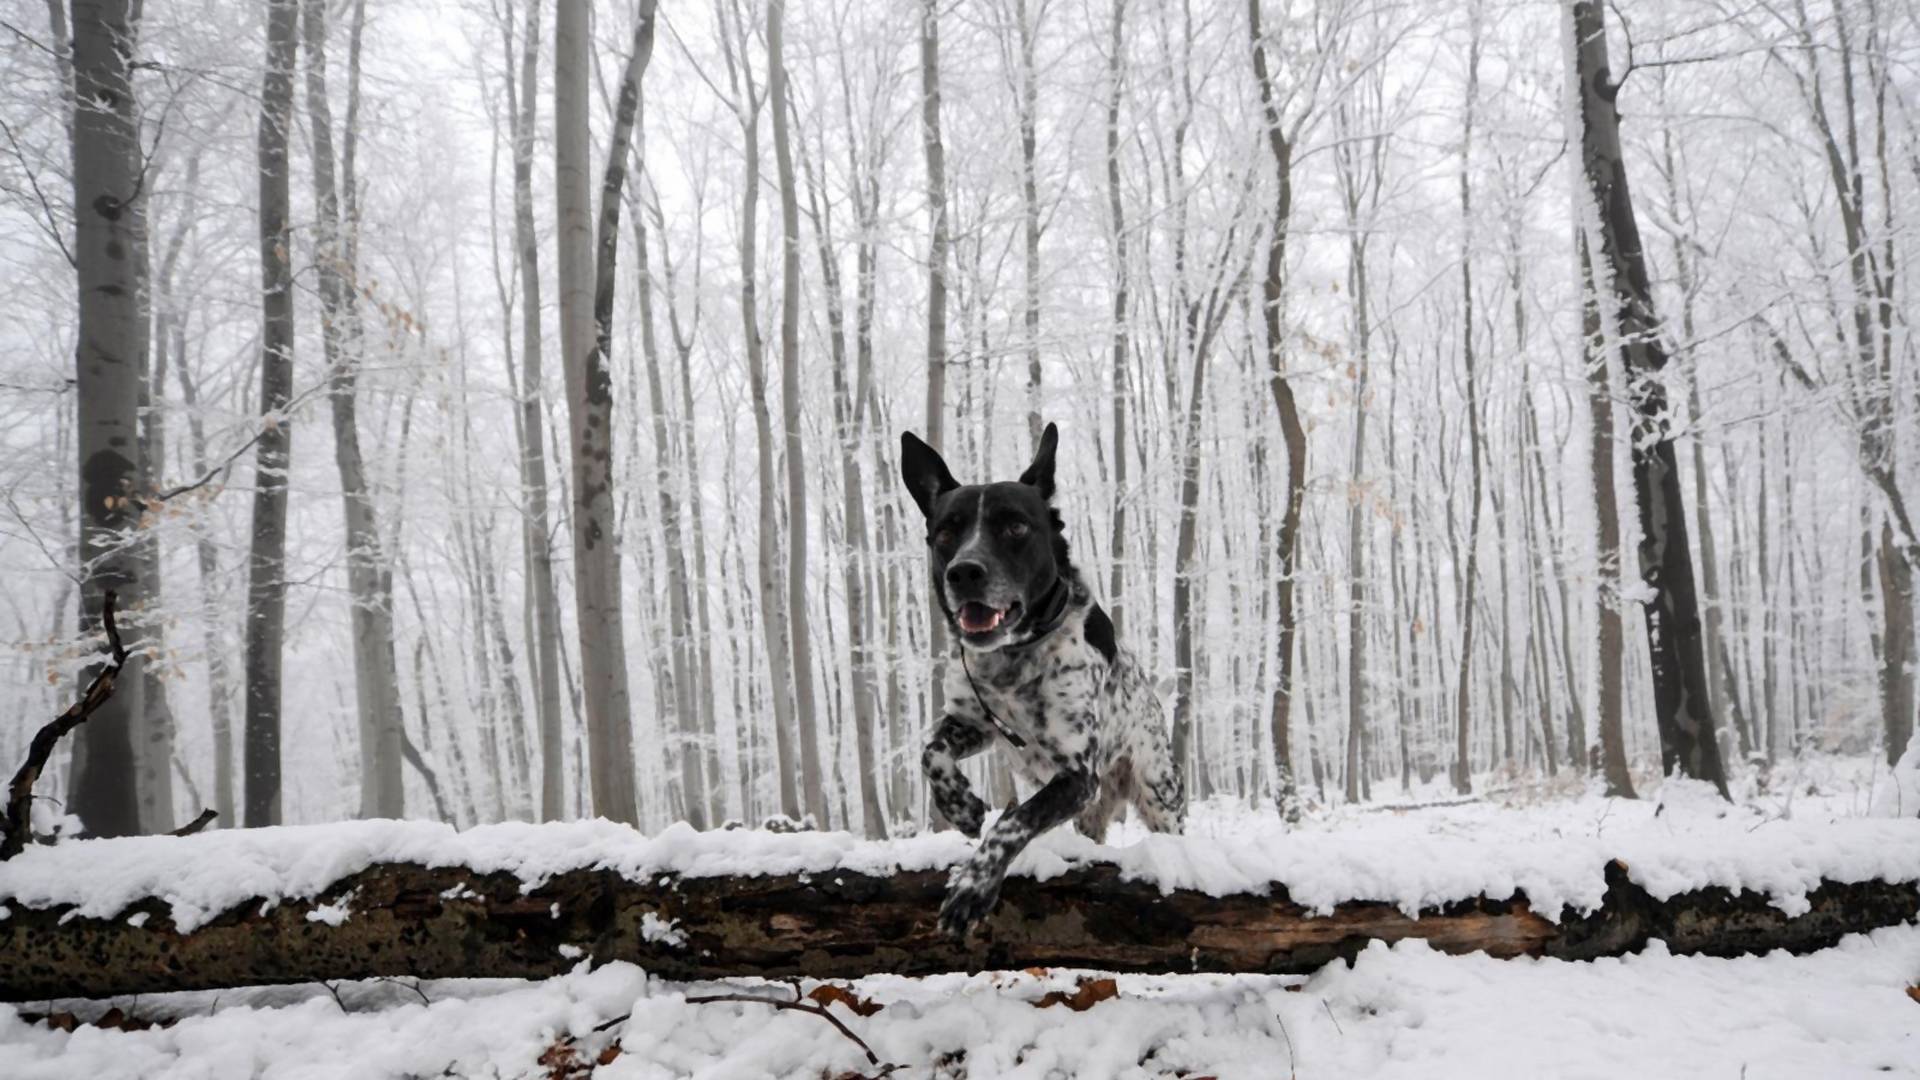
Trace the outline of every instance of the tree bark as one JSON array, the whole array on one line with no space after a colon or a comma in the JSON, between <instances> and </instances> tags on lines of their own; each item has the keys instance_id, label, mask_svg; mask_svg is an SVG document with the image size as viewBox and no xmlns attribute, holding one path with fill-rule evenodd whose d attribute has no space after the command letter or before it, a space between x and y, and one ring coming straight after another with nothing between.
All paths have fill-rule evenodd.
<instances>
[{"instance_id":1,"label":"tree bark","mask_svg":"<svg viewBox=\"0 0 1920 1080\"><path fill-rule=\"evenodd\" d=\"M1113 0L1109 46L1105 142L1109 225L1114 247L1111 339L1113 446L1113 482L1110 585L1106 602L1116 637L1123 637L1127 604L1124 598L1128 489L1129 450L1127 444L1127 423L1129 348L1129 276L1127 236L1120 167L1120 110L1123 87L1126 0Z\"/></svg>"},{"instance_id":2,"label":"tree bark","mask_svg":"<svg viewBox=\"0 0 1920 1080\"><path fill-rule=\"evenodd\" d=\"M280 744L286 584L284 570L291 421L285 410L291 395L294 337L288 142L292 116L293 77L298 41L298 0L269 0L267 51L258 134L259 232L263 305L262 363L259 403L263 432L257 444L246 629L244 770L246 779L243 822L248 827L279 824L282 817Z\"/></svg>"},{"instance_id":3,"label":"tree bark","mask_svg":"<svg viewBox=\"0 0 1920 1080\"><path fill-rule=\"evenodd\" d=\"M782 220L782 295L780 337L782 377L782 431L785 447L788 553L786 614L792 650L793 697L800 744L801 779L806 809L823 828L829 821L822 782L806 583L809 522L807 506L804 446L800 409L799 322L800 223L789 123L787 80L783 53L785 0L767 0L768 83Z\"/></svg>"},{"instance_id":4,"label":"tree bark","mask_svg":"<svg viewBox=\"0 0 1920 1080\"><path fill-rule=\"evenodd\" d=\"M749 33L736 1L731 6L734 23L730 32L722 15L722 35L738 48L737 69L742 80L737 108L743 139L742 223L739 231L741 311L756 437L757 521L757 575L761 629L767 656L781 813L797 820L804 814L795 744L796 719L787 591L779 558L779 527L772 422L768 400L765 343L760 331L757 298L757 253L760 174L759 114L763 99L753 77L748 46Z\"/></svg>"},{"instance_id":5,"label":"tree bark","mask_svg":"<svg viewBox=\"0 0 1920 1080\"><path fill-rule=\"evenodd\" d=\"M1289 822L1298 820L1299 806L1290 745L1294 642L1296 635L1295 576L1307 467L1307 440L1293 391L1287 377L1286 339L1280 322L1286 282L1285 258L1293 198L1291 168L1294 146L1283 126L1264 47L1259 0L1248 0L1250 45L1268 145L1276 167L1276 189L1262 284L1262 310L1270 373L1269 381L1287 453L1287 482L1284 511L1277 538L1278 558L1274 582L1278 631L1273 703L1270 718L1270 737L1274 762L1274 795L1277 809Z\"/></svg>"},{"instance_id":6,"label":"tree bark","mask_svg":"<svg viewBox=\"0 0 1920 1080\"><path fill-rule=\"evenodd\" d=\"M613 494L612 387L605 342L610 328L598 318L603 291L610 319L612 274L604 206L601 233L604 274L596 266L591 206L587 85L591 51L587 0L555 4L555 151L561 338L567 389L574 509L572 517L576 611L581 647L581 676L590 746L593 812L611 819L638 824L632 753L631 707L625 661L623 607ZM637 95L639 75L631 60L620 92L628 126ZM608 157L608 172L625 171L624 144Z\"/></svg>"},{"instance_id":7,"label":"tree bark","mask_svg":"<svg viewBox=\"0 0 1920 1080\"><path fill-rule=\"evenodd\" d=\"M1676 451L1667 417L1667 393L1661 376L1668 362L1622 156L1616 99L1620 86L1611 80L1602 7L1594 0L1572 0L1566 14L1573 34L1570 76L1576 98L1583 175L1576 215L1590 236L1588 255L1596 261L1596 277L1625 366L1633 415L1632 461L1641 532L1638 555L1643 586L1650 594L1643 601L1651 659L1655 719L1659 730L1664 768L1713 783L1723 796L1728 792L1708 697L1700 615Z\"/></svg>"},{"instance_id":8,"label":"tree bark","mask_svg":"<svg viewBox=\"0 0 1920 1080\"><path fill-rule=\"evenodd\" d=\"M1483 444L1473 327L1475 319L1472 274L1470 158L1480 50L1480 16L1477 7L1472 12L1459 184L1462 232L1462 353L1466 376L1466 400L1470 461L1469 525L1466 542L1464 587L1461 602L1461 640L1456 687L1456 739L1453 778L1455 790L1464 794L1472 791L1470 740L1473 644L1477 613L1476 600L1481 509Z\"/></svg>"},{"instance_id":9,"label":"tree bark","mask_svg":"<svg viewBox=\"0 0 1920 1080\"><path fill-rule=\"evenodd\" d=\"M920 11L921 131L926 172L926 188L931 226L928 266L926 382L923 440L935 450L945 452L944 431L947 354L947 278L950 246L945 151L941 128L941 100L939 76L939 29L937 0L924 0ZM939 606L928 596L929 647L936 660L930 681L930 717L937 718L942 710L946 632Z\"/></svg>"},{"instance_id":10,"label":"tree bark","mask_svg":"<svg viewBox=\"0 0 1920 1080\"><path fill-rule=\"evenodd\" d=\"M353 659L359 721L360 817L404 817L402 712L394 653L391 605L381 588L384 564L380 534L368 485L359 440L357 412L358 337L347 332L347 292L357 287L343 257L326 68L327 0L302 0L307 99L316 215L316 257L322 312L322 336L329 377L336 464L344 506Z\"/></svg>"},{"instance_id":11,"label":"tree bark","mask_svg":"<svg viewBox=\"0 0 1920 1080\"><path fill-rule=\"evenodd\" d=\"M1624 648L1624 628L1619 608L1620 536L1614 454L1615 424L1610 373L1612 356L1606 346L1599 298L1593 281L1585 236L1576 230L1575 241L1582 288L1583 358L1587 373L1590 420L1590 448L1597 522L1596 575L1598 580L1595 601L1598 614L1597 660L1598 692L1597 718L1602 771L1609 796L1635 797L1624 744L1622 652Z\"/></svg>"},{"instance_id":12,"label":"tree bark","mask_svg":"<svg viewBox=\"0 0 1920 1080\"><path fill-rule=\"evenodd\" d=\"M1371 942L1419 938L1443 953L1581 960L1630 954L1659 939L1671 953L1728 956L1829 947L1846 934L1899 924L1920 915L1920 884L1823 881L1807 892L1807 912L1789 917L1763 894L1710 887L1655 900L1615 862L1607 865L1603 906L1588 914L1534 908L1523 893L1429 906L1411 917L1392 904L1354 899L1318 916L1291 900L1284 887L1218 897L1123 879L1111 864L1079 867L1045 881L1011 877L981 943L962 946L939 934L934 921L948 876L944 867L878 877L852 872L754 877L653 876L633 882L608 869L566 871L529 890L514 875L411 864L376 864L332 883L312 898L243 904L183 933L176 929L167 900L144 897L110 920L71 916L71 909L18 907L0 925L0 1001L93 997L361 978L544 978L566 973L585 955L595 963L629 961L667 979L902 976L1043 966L1153 973L1209 972L1303 974L1355 956ZM317 917L322 906L349 912L344 920Z\"/></svg>"},{"instance_id":13,"label":"tree bark","mask_svg":"<svg viewBox=\"0 0 1920 1080\"><path fill-rule=\"evenodd\" d=\"M534 221L532 178L537 115L540 0L530 0L519 66L519 90L513 87L515 58L509 50L506 60L513 151L514 235L522 297L521 394L522 471L526 514L522 540L533 597L535 706L541 761L540 820L556 820L564 815L564 762L559 661L560 638L563 632L552 559L544 428L544 383L539 244Z\"/></svg>"},{"instance_id":14,"label":"tree bark","mask_svg":"<svg viewBox=\"0 0 1920 1080\"><path fill-rule=\"evenodd\" d=\"M138 23L131 0L76 0L73 10L72 68L78 102L72 118L76 270L79 312L76 395L81 512L79 558L83 568L81 629L90 636L100 631L104 594L113 590L124 613L138 613L147 596L137 538L121 534L138 527L144 508L139 413L145 342L139 299L145 288L140 258L146 224L132 68ZM133 735L144 709L143 679L134 671L124 678L118 692L81 732L83 762L72 791L72 807L90 834L107 837L140 831ZM128 619L128 647L137 651L139 642ZM82 677L90 680L101 668L91 664Z\"/></svg>"}]
</instances>

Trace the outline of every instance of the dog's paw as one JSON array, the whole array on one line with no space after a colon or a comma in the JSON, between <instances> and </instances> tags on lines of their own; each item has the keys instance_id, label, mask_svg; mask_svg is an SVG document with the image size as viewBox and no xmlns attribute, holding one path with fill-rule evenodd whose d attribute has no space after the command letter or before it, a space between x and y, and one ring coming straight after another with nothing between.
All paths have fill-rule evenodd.
<instances>
[{"instance_id":1,"label":"dog's paw","mask_svg":"<svg viewBox=\"0 0 1920 1080\"><path fill-rule=\"evenodd\" d=\"M956 940L964 940L971 929L991 913L999 900L1002 877L972 861L954 868L950 875L948 890L939 914L939 927L942 933Z\"/></svg>"},{"instance_id":2,"label":"dog's paw","mask_svg":"<svg viewBox=\"0 0 1920 1080\"><path fill-rule=\"evenodd\" d=\"M948 800L948 805L940 805L941 814L957 829L971 839L979 839L983 830L987 807L983 800L968 790L962 798Z\"/></svg>"}]
</instances>

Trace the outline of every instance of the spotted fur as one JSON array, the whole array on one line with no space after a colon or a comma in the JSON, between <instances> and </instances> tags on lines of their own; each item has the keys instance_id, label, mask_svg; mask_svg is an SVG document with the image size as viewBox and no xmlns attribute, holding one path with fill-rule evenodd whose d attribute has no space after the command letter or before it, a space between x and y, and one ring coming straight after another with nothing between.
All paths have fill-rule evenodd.
<instances>
[{"instance_id":1,"label":"spotted fur","mask_svg":"<svg viewBox=\"0 0 1920 1080\"><path fill-rule=\"evenodd\" d=\"M936 454L910 435L903 437L903 469L907 483L929 520L936 594L956 633L945 684L946 709L921 757L934 804L944 818L980 842L971 858L953 870L939 920L945 933L962 937L994 908L1010 862L1035 836L1069 820L1096 842L1130 804L1148 829L1177 833L1184 824L1186 792L1174 762L1159 700L1138 661L1115 640L1114 626L1068 558L1063 525L1051 505L1055 429L1049 424L1039 455L1018 484L958 486ZM997 744L1003 745L1028 796L980 836L987 808L959 770L959 762ZM994 608L1021 604L1018 624L986 634L960 632L954 613L967 598L984 598ZM1025 512L1025 520L1043 516L1046 534L1030 545L993 525ZM958 583L949 570L960 561L980 564Z\"/></svg>"}]
</instances>

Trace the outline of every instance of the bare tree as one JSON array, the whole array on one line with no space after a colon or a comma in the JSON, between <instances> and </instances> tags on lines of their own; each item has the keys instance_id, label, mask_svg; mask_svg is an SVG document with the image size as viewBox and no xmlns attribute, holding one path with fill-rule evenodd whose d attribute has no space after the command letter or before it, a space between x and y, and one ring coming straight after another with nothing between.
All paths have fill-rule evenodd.
<instances>
[{"instance_id":1,"label":"bare tree","mask_svg":"<svg viewBox=\"0 0 1920 1080\"><path fill-rule=\"evenodd\" d=\"M1469 7L1469 39L1459 182L1462 233L1461 280L1461 353L1466 376L1465 390L1470 462L1469 524L1465 544L1465 575L1460 607L1461 640L1456 688L1456 739L1453 779L1456 790L1464 794L1472 791L1470 740L1473 645L1477 613L1478 555L1481 519L1483 439L1480 414L1481 407L1474 341L1475 312L1472 278L1471 155L1481 44L1482 16L1477 2Z\"/></svg>"},{"instance_id":2,"label":"bare tree","mask_svg":"<svg viewBox=\"0 0 1920 1080\"><path fill-rule=\"evenodd\" d=\"M1270 385L1287 453L1286 503L1277 537L1278 563L1275 569L1275 613L1278 624L1273 702L1270 723L1271 752L1274 756L1274 796L1279 810L1291 822L1299 813L1290 743L1294 645L1296 635L1295 582L1307 466L1307 440L1293 391L1287 377L1287 351L1281 316L1286 282L1286 252L1293 205L1292 161L1304 116L1283 127L1281 107L1269 69L1261 21L1260 0L1247 0L1252 64L1259 90L1265 134L1277 174L1262 285L1262 312L1270 370Z\"/></svg>"},{"instance_id":3,"label":"bare tree","mask_svg":"<svg viewBox=\"0 0 1920 1080\"><path fill-rule=\"evenodd\" d=\"M945 147L941 127L940 54L938 0L923 0L920 12L921 131L926 173L926 190L931 232L928 254L927 377L922 437L935 451L944 451L944 432L946 407L948 270L950 242ZM936 658L944 656L945 629L938 606L929 602L929 643ZM938 717L942 707L944 666L937 660L930 684L930 716Z\"/></svg>"},{"instance_id":4,"label":"bare tree","mask_svg":"<svg viewBox=\"0 0 1920 1080\"><path fill-rule=\"evenodd\" d=\"M800 745L801 778L806 809L823 827L829 821L823 792L813 679L813 663L806 592L808 523L804 453L799 398L799 212L789 122L789 106L784 54L784 0L767 0L768 83L782 218L782 294L780 344L782 375L782 430L785 446L787 497L788 552L786 613L793 651L793 693Z\"/></svg>"},{"instance_id":5,"label":"bare tree","mask_svg":"<svg viewBox=\"0 0 1920 1080\"><path fill-rule=\"evenodd\" d=\"M75 0L72 17L75 100L72 127L76 270L79 312L77 374L82 630L90 635L100 628L105 595L114 592L121 611L138 612L145 602L147 584L136 534L145 507L139 417L146 334L140 311L144 268L136 253L144 251L146 215L132 74L138 31L138 5L130 0ZM114 836L140 832L133 735L145 709L143 679L129 675L80 732L82 754L71 805L91 835Z\"/></svg>"},{"instance_id":6,"label":"bare tree","mask_svg":"<svg viewBox=\"0 0 1920 1080\"><path fill-rule=\"evenodd\" d=\"M1578 187L1576 212L1587 233L1604 320L1624 360L1633 415L1633 469L1641 529L1639 556L1641 578L1648 594L1643 603L1652 662L1655 712L1665 768L1712 782L1725 796L1726 782L1709 705L1700 620L1677 457L1667 418L1666 388L1660 377L1667 360L1621 151L1617 105L1618 86L1609 69L1603 11L1595 0L1572 0L1567 11L1571 35L1570 75L1577 98L1583 181Z\"/></svg>"},{"instance_id":7,"label":"bare tree","mask_svg":"<svg viewBox=\"0 0 1920 1080\"><path fill-rule=\"evenodd\" d=\"M544 382L539 245L535 227L532 180L537 111L541 0L529 0L515 86L511 5L506 12L506 81L513 152L514 244L518 263L522 302L521 374L519 378L521 455L525 510L523 545L532 595L534 698L541 762L540 818L552 821L562 816L564 790L559 649L562 629L552 558L544 430Z\"/></svg>"},{"instance_id":8,"label":"bare tree","mask_svg":"<svg viewBox=\"0 0 1920 1080\"><path fill-rule=\"evenodd\" d=\"M624 180L626 145L646 60L642 37L650 53L652 4L646 2L620 89L620 113L608 157L607 182L613 197L602 204L596 260L591 208L587 81L590 62L587 1L556 3L555 54L556 205L558 216L560 315L572 458L576 614L581 644L581 675L590 743L593 813L620 821L638 824L617 536L614 517L612 391L608 352L613 286L613 247L617 242L619 186Z\"/></svg>"},{"instance_id":9,"label":"bare tree","mask_svg":"<svg viewBox=\"0 0 1920 1080\"><path fill-rule=\"evenodd\" d=\"M291 396L294 339L288 144L292 115L293 76L298 44L298 0L269 0L267 50L258 133L259 229L264 324L259 405L263 430L257 445L246 633L245 824L251 827L281 822L281 719L286 583L287 471L290 463L291 419L286 410Z\"/></svg>"},{"instance_id":10,"label":"bare tree","mask_svg":"<svg viewBox=\"0 0 1920 1080\"><path fill-rule=\"evenodd\" d=\"M403 722L395 661L390 598L381 589L385 561L361 452L357 411L358 336L347 332L349 294L357 284L342 251L326 61L327 21L326 0L302 0L308 115L316 215L316 258L321 299L323 348L330 376L336 466L340 477L345 515L355 681L360 727L361 816L398 818L404 815L404 788L401 779Z\"/></svg>"}]
</instances>

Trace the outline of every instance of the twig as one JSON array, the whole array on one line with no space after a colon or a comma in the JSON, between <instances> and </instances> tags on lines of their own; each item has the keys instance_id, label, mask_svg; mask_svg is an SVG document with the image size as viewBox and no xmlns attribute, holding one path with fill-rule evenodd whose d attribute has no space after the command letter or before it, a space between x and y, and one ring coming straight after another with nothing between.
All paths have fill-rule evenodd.
<instances>
[{"instance_id":1,"label":"twig","mask_svg":"<svg viewBox=\"0 0 1920 1080\"><path fill-rule=\"evenodd\" d=\"M12 778L4 821L0 821L0 862L9 859L23 851L31 835L32 789L58 741L89 718L112 696L116 679L129 657L115 622L115 592L108 590L103 599L102 618L113 660L100 670L86 688L80 700L39 730L32 739L26 760Z\"/></svg>"},{"instance_id":2,"label":"twig","mask_svg":"<svg viewBox=\"0 0 1920 1080\"><path fill-rule=\"evenodd\" d=\"M180 837L189 836L202 830L219 816L212 808L204 808L197 817L190 822L172 831L171 835Z\"/></svg>"},{"instance_id":3,"label":"twig","mask_svg":"<svg viewBox=\"0 0 1920 1080\"><path fill-rule=\"evenodd\" d=\"M803 1001L790 1002L779 999L743 994L719 994L688 997L684 1000L689 1004L736 1002L769 1005L778 1010L789 1010L809 1013L827 1020L845 1036L859 1046L872 1065L882 1065L881 1061L868 1044L825 1007Z\"/></svg>"},{"instance_id":4,"label":"twig","mask_svg":"<svg viewBox=\"0 0 1920 1080\"><path fill-rule=\"evenodd\" d=\"M410 990L420 997L424 1004L431 1005L431 1000L419 986L418 980L408 983L394 977L382 976L374 981L396 985Z\"/></svg>"},{"instance_id":5,"label":"twig","mask_svg":"<svg viewBox=\"0 0 1920 1080\"><path fill-rule=\"evenodd\" d=\"M1338 1032L1344 1037L1344 1029L1333 1012L1327 999L1322 998L1322 1003L1330 1019L1335 1025Z\"/></svg>"}]
</instances>

